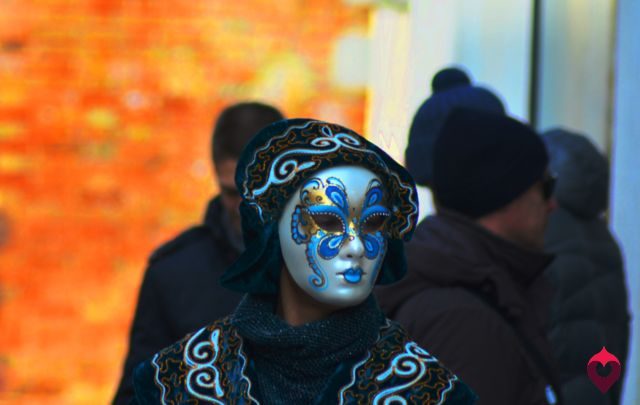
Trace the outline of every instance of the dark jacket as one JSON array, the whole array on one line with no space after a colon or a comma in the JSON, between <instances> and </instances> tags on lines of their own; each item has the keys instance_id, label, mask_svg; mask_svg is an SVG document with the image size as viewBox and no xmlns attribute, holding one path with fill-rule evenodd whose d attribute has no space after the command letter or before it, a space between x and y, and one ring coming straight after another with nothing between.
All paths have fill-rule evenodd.
<instances>
[{"instance_id":1,"label":"dark jacket","mask_svg":"<svg viewBox=\"0 0 640 405\"><path fill-rule=\"evenodd\" d=\"M554 130L544 135L550 157L550 167L558 177L555 195L559 208L551 215L545 238L545 248L556 255L556 259L545 272L556 289L556 294L552 302L549 334L554 353L558 361L563 393L567 404L594 405L618 404L622 385L623 377L603 396L588 379L585 369L590 358L604 346L623 363L622 371L627 354L629 334L629 320L627 296L621 253L617 244L609 231L603 214L607 208L609 179L608 162L586 138L560 130Z\"/></svg>"},{"instance_id":2,"label":"dark jacket","mask_svg":"<svg viewBox=\"0 0 640 405\"><path fill-rule=\"evenodd\" d=\"M418 227L412 241L407 244L408 275L401 281L389 287L379 288L377 293L381 306L390 317L404 325L410 336L433 354L472 388L479 395L479 404L504 405L547 404L547 387L553 379L545 377L545 369L553 376L553 366L546 338L544 317L547 313L550 290L541 275L552 256L526 250L497 237L463 217L450 213L440 213L426 218ZM537 356L545 367L538 367ZM523 344L520 334L530 343Z\"/></svg>"},{"instance_id":3,"label":"dark jacket","mask_svg":"<svg viewBox=\"0 0 640 405\"><path fill-rule=\"evenodd\" d=\"M243 295L221 287L218 280L223 271L236 259L239 253L229 242L229 238L223 224L223 210L219 198L215 198L209 203L203 224L189 229L159 248L152 254L141 286L136 310L130 334L129 350L124 366L121 380L113 403L117 405L129 403L133 397L132 373L135 366L163 348L172 344L187 334L232 313Z\"/></svg>"}]
</instances>

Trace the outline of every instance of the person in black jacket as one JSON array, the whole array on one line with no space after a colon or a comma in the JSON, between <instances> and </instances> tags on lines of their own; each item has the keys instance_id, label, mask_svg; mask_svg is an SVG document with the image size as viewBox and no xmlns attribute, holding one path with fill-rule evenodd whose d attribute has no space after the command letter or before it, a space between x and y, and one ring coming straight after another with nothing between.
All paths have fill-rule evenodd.
<instances>
[{"instance_id":1,"label":"person in black jacket","mask_svg":"<svg viewBox=\"0 0 640 405\"><path fill-rule=\"evenodd\" d=\"M594 405L614 405L619 403L622 384L622 377L604 396L589 380L584 368L590 358L604 347L623 362L627 355L629 338L629 313L623 261L620 250L608 227L604 213L607 209L609 186L609 166L607 160L586 137L560 129L555 129L542 134L550 156L550 168L558 177L555 193L559 208L551 214L545 237L545 250L556 255L556 259L545 272L554 286L556 293L552 302L549 335L554 353L558 360L563 395L567 404Z\"/></svg>"},{"instance_id":2,"label":"person in black jacket","mask_svg":"<svg viewBox=\"0 0 640 405\"><path fill-rule=\"evenodd\" d=\"M432 184L437 212L420 222L413 239L407 243L408 276L397 283L379 288L377 294L381 306L387 315L407 328L408 333L469 385L479 396L478 405L537 405L562 403L550 346L546 334L545 316L549 308L550 287L542 275L553 257L543 252L544 232L548 217L555 203L551 197L554 179L548 172L548 157L542 140L529 126L504 115L457 107L450 113L435 141Z\"/></svg>"},{"instance_id":3,"label":"person in black jacket","mask_svg":"<svg viewBox=\"0 0 640 405\"><path fill-rule=\"evenodd\" d=\"M244 249L241 233L239 207L241 199L235 187L234 176L237 160L246 143L263 127L285 118L276 108L262 103L251 102L232 105L221 113L214 128L212 143L212 155L216 177L221 193L209 202L203 223L188 229L171 241L160 247L151 255L140 290L136 311L130 333L129 350L124 364L121 381L113 401L114 405L129 404L134 396L132 378L133 369L139 363L151 357L154 353L199 328L231 313L241 300L242 294L222 288L218 278L237 258Z\"/></svg>"}]
</instances>

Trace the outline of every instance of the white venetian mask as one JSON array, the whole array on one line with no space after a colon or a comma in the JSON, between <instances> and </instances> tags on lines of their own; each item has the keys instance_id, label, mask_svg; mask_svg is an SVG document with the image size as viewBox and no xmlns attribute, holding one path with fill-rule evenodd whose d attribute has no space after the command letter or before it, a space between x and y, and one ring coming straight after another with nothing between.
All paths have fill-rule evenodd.
<instances>
[{"instance_id":1,"label":"white venetian mask","mask_svg":"<svg viewBox=\"0 0 640 405\"><path fill-rule=\"evenodd\" d=\"M341 166L320 171L304 183L287 203L278 224L281 247L285 263L294 281L307 293L318 301L341 307L354 306L365 300L372 290L385 255L387 246L386 220L389 216L384 188L377 176L369 170L356 166Z\"/></svg>"}]
</instances>

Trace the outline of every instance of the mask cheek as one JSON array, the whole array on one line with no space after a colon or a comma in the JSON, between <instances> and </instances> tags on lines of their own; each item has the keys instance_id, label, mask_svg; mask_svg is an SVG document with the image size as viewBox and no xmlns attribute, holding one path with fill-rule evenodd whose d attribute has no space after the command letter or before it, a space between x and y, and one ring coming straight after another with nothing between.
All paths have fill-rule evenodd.
<instances>
[{"instance_id":1,"label":"mask cheek","mask_svg":"<svg viewBox=\"0 0 640 405\"><path fill-rule=\"evenodd\" d=\"M307 271L310 267L311 273L308 277L308 282L312 289L316 291L322 291L326 289L329 284L326 273L321 265L320 255L321 247L326 240L327 236L323 231L319 231L310 237L309 243L306 244L305 251L307 266L302 267Z\"/></svg>"},{"instance_id":2,"label":"mask cheek","mask_svg":"<svg viewBox=\"0 0 640 405\"><path fill-rule=\"evenodd\" d=\"M375 283L379 269L381 268L382 262L385 256L387 245L387 238L380 232L376 232L372 234L365 234L362 238L365 251L366 265L367 269L364 270L371 275L372 284Z\"/></svg>"}]
</instances>

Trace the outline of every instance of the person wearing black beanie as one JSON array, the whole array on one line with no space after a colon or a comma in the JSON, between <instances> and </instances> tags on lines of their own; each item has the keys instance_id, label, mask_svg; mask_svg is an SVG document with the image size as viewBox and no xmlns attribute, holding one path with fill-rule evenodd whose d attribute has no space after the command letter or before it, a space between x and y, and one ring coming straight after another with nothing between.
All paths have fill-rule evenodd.
<instances>
[{"instance_id":1,"label":"person wearing black beanie","mask_svg":"<svg viewBox=\"0 0 640 405\"><path fill-rule=\"evenodd\" d=\"M437 213L428 217L419 224L413 238L406 246L408 267L407 276L396 284L379 288L376 292L382 307L389 317L404 325L417 342L430 348L435 355L470 385L480 397L478 404L515 405L562 404L555 365L545 332L545 317L549 309L551 291L542 274L553 258L542 251L547 220L556 203L552 196L554 181L548 170L549 161L543 141L530 127L505 115L465 108L454 108L440 129L434 145L432 187Z\"/></svg>"},{"instance_id":2,"label":"person wearing black beanie","mask_svg":"<svg viewBox=\"0 0 640 405\"><path fill-rule=\"evenodd\" d=\"M433 180L433 171L434 147L438 134L448 115L454 108L463 107L505 115L505 108L499 97L488 89L473 84L468 74L460 68L454 67L448 67L437 72L432 79L431 86L432 94L420 106L413 117L409 132L408 145L405 151L405 158L406 166L418 185L430 187Z\"/></svg>"}]
</instances>

